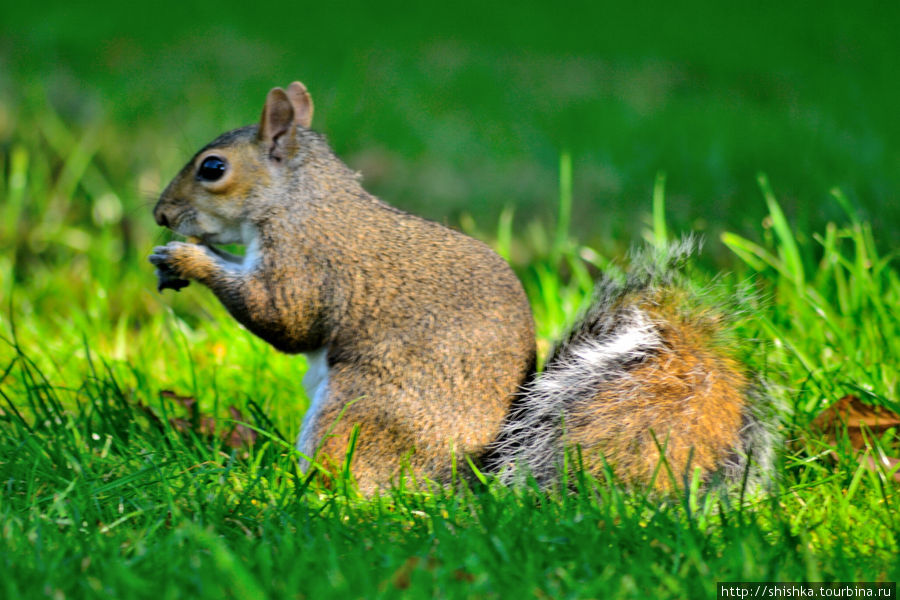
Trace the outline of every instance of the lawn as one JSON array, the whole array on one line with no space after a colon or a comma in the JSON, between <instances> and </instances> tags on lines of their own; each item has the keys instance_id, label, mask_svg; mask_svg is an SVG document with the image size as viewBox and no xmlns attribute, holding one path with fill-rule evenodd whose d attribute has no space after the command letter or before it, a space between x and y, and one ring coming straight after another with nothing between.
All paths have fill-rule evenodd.
<instances>
[{"instance_id":1,"label":"lawn","mask_svg":"<svg viewBox=\"0 0 900 600\"><path fill-rule=\"evenodd\" d=\"M900 576L897 474L880 459L900 456L896 427L866 429L863 450L812 426L826 408L851 395L864 405L900 412L900 279L895 258L900 227L900 144L897 6L828 4L814 13L783 3L739 9L695 2L682 6L523 6L514 11L479 5L309 7L302 13L270 14L224 3L215 10L194 3L130 6L110 4L90 13L51 2L38 14L11 3L0 8L0 563L0 595L7 598L506 597L571 598L715 597L717 581L896 581ZM167 236L152 220L154 198L193 152L223 130L256 121L266 90L298 78L307 82L317 106L314 124L383 199L466 231L490 243L513 264L532 300L542 353L584 307L598 273L626 265L629 246L698 231L706 240L691 279L748 297L735 326L749 363L769 379L783 416L776 482L770 492L741 498L692 493L662 501L603 482L578 477L566 490L512 489L468 475L448 489L397 489L373 501L360 498L340 473L329 486L298 474L292 444L308 401L300 385L305 359L278 353L240 327L201 285L159 295L146 255Z\"/></svg>"}]
</instances>

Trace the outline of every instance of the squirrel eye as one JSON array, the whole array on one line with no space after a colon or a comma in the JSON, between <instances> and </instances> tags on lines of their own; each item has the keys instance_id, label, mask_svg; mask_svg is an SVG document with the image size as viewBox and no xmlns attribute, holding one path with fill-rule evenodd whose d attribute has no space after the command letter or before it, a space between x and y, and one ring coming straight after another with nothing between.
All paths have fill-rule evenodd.
<instances>
[{"instance_id":1,"label":"squirrel eye","mask_svg":"<svg viewBox=\"0 0 900 600\"><path fill-rule=\"evenodd\" d=\"M227 163L223 158L216 156L208 156L201 163L197 171L197 176L200 180L211 182L219 180L225 172L227 167Z\"/></svg>"}]
</instances>

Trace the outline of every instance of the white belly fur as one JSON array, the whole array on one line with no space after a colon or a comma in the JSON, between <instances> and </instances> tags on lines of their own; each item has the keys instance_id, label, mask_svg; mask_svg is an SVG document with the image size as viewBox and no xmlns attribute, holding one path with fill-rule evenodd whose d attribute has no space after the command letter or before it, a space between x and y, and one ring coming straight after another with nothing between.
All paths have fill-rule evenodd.
<instances>
[{"instance_id":1,"label":"white belly fur","mask_svg":"<svg viewBox=\"0 0 900 600\"><path fill-rule=\"evenodd\" d=\"M314 431L328 393L328 379L327 348L323 348L306 354L308 368L303 378L302 383L310 400L310 404L302 422L301 430L297 442L296 447L299 452L309 458L313 457L319 440L314 437ZM299 464L301 470L305 472L310 464L308 458L300 457Z\"/></svg>"}]
</instances>

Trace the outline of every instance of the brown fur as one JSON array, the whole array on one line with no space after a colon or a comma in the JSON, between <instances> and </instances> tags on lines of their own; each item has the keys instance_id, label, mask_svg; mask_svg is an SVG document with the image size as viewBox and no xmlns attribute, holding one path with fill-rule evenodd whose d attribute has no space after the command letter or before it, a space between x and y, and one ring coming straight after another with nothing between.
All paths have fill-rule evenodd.
<instances>
[{"instance_id":1,"label":"brown fur","mask_svg":"<svg viewBox=\"0 0 900 600\"><path fill-rule=\"evenodd\" d=\"M603 384L589 400L574 407L566 427L567 442L581 446L585 468L597 474L602 473L607 463L617 476L630 484L651 485L660 492L679 487L697 471L702 481L706 481L739 445L738 435L747 405L745 392L749 384L738 363L714 349L704 325L694 314L688 319L674 310L678 300L668 297L661 301L640 303L641 307L657 324L663 346L647 359L627 370L627 375ZM665 453L665 462L660 461L660 449Z\"/></svg>"}]
</instances>

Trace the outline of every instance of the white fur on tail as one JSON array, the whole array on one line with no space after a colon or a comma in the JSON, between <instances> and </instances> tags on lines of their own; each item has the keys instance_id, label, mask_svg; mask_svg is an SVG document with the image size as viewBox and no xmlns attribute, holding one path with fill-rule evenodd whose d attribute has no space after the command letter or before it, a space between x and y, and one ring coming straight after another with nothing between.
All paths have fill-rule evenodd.
<instances>
[{"instance_id":1,"label":"white fur on tail","mask_svg":"<svg viewBox=\"0 0 900 600\"><path fill-rule=\"evenodd\" d=\"M510 484L522 473L517 467L523 467L541 481L555 475L564 447L562 440L565 412L575 399L594 390L599 383L626 376L624 366L644 359L660 347L661 339L654 323L643 310L633 307L618 313L611 331L600 337L578 339L561 351L551 365L526 386L511 415L506 421L495 449L501 458L501 478Z\"/></svg>"}]
</instances>

